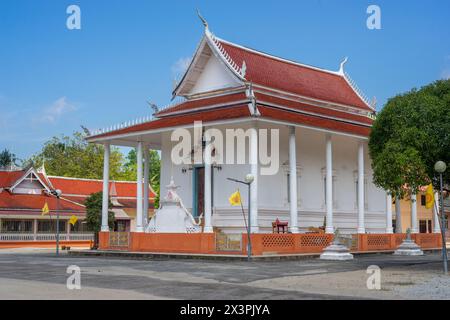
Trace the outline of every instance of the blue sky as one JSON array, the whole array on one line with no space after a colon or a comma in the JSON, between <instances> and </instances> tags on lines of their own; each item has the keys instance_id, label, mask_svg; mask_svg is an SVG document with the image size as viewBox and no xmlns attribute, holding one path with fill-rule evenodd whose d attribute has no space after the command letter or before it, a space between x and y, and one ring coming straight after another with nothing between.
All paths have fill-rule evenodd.
<instances>
[{"instance_id":1,"label":"blue sky","mask_svg":"<svg viewBox=\"0 0 450 320\"><path fill-rule=\"evenodd\" d=\"M151 100L162 106L170 102L173 79L194 51L202 35L203 29L196 15L197 7L206 18L213 32L221 38L303 63L336 70L343 57L348 56L347 71L369 97L377 96L379 110L389 97L414 87L418 87L438 79L450 77L450 1L405 1L324 0L294 1L212 1L78 0L2 0L0 6L0 149L8 148L23 159L39 151L45 141L55 135L70 134L82 125L93 129L151 114L145 100ZM67 30L66 25L66 9L71 3L81 7L81 30ZM381 7L381 30L370 30L366 28L367 8L371 3Z\"/></svg>"}]
</instances>

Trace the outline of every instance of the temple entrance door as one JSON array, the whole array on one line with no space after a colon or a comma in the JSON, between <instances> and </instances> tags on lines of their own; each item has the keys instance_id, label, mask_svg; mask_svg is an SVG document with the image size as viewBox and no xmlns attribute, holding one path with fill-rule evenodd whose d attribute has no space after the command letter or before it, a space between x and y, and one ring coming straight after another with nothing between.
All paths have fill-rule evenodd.
<instances>
[{"instance_id":1,"label":"temple entrance door","mask_svg":"<svg viewBox=\"0 0 450 320\"><path fill-rule=\"evenodd\" d=\"M193 172L193 216L195 217L199 217L204 211L204 167L194 167Z\"/></svg>"},{"instance_id":2,"label":"temple entrance door","mask_svg":"<svg viewBox=\"0 0 450 320\"><path fill-rule=\"evenodd\" d=\"M199 217L204 211L204 171L205 171L203 166L198 166L193 168L193 208L192 213L194 217ZM213 206L214 193L213 184L213 169L211 175L211 186L212 200L211 202Z\"/></svg>"}]
</instances>

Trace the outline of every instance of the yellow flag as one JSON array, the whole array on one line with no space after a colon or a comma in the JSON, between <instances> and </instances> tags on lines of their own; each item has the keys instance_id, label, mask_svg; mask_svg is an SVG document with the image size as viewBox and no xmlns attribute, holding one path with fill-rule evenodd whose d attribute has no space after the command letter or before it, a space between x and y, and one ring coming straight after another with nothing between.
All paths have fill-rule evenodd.
<instances>
[{"instance_id":1,"label":"yellow flag","mask_svg":"<svg viewBox=\"0 0 450 320\"><path fill-rule=\"evenodd\" d=\"M229 198L229 201L232 206L236 206L241 205L241 197L238 189L237 191L232 194Z\"/></svg>"},{"instance_id":2,"label":"yellow flag","mask_svg":"<svg viewBox=\"0 0 450 320\"><path fill-rule=\"evenodd\" d=\"M73 226L75 225L78 220L78 218L74 215L73 214L69 220L69 223Z\"/></svg>"},{"instance_id":3,"label":"yellow flag","mask_svg":"<svg viewBox=\"0 0 450 320\"><path fill-rule=\"evenodd\" d=\"M42 209L42 214L40 215L45 215L49 213L49 208L47 202L45 202L44 207Z\"/></svg>"},{"instance_id":4,"label":"yellow flag","mask_svg":"<svg viewBox=\"0 0 450 320\"><path fill-rule=\"evenodd\" d=\"M426 191L426 208L429 209L433 207L434 203L434 198L433 187L431 183L427 188Z\"/></svg>"}]
</instances>

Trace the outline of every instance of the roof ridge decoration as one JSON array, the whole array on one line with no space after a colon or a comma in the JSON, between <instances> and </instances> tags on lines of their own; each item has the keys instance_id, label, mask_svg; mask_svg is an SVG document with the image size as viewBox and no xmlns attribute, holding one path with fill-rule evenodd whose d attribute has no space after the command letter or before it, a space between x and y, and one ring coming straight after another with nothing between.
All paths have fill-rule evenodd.
<instances>
[{"instance_id":1,"label":"roof ridge decoration","mask_svg":"<svg viewBox=\"0 0 450 320\"><path fill-rule=\"evenodd\" d=\"M197 9L197 14L199 18L202 22L205 28L208 29L208 21L207 23L206 19L204 19L200 12L198 8Z\"/></svg>"},{"instance_id":2,"label":"roof ridge decoration","mask_svg":"<svg viewBox=\"0 0 450 320\"><path fill-rule=\"evenodd\" d=\"M246 67L245 61L243 61L241 66L238 65L231 57L225 49L220 42L209 29L205 29L205 36L206 34L208 40L210 40L209 42L226 64L236 75L241 80L246 81L245 76L247 69L247 65Z\"/></svg>"},{"instance_id":3,"label":"roof ridge decoration","mask_svg":"<svg viewBox=\"0 0 450 320\"><path fill-rule=\"evenodd\" d=\"M343 76L345 75L344 68L344 67L348 60L348 56L347 58L346 56L340 64L340 67L338 73Z\"/></svg>"},{"instance_id":4,"label":"roof ridge decoration","mask_svg":"<svg viewBox=\"0 0 450 320\"><path fill-rule=\"evenodd\" d=\"M349 75L344 69L345 64L347 63L349 58L346 56L340 64L340 67L338 72L337 73L343 77L348 83L351 87L362 100L370 109L375 110L376 100L376 99L371 102L367 96L364 93L357 85L356 83Z\"/></svg>"},{"instance_id":5,"label":"roof ridge decoration","mask_svg":"<svg viewBox=\"0 0 450 320\"><path fill-rule=\"evenodd\" d=\"M48 184L50 188L54 189L53 185L52 184L47 175L45 167L45 158L43 158L43 161L41 167L37 169L36 170L37 173L41 173L45 179Z\"/></svg>"},{"instance_id":6,"label":"roof ridge decoration","mask_svg":"<svg viewBox=\"0 0 450 320\"><path fill-rule=\"evenodd\" d=\"M245 91L246 95L247 98L251 100L250 101L248 104L249 110L251 115L254 116L259 116L261 115L257 107L256 97L255 96L252 83L250 83L247 90Z\"/></svg>"},{"instance_id":7,"label":"roof ridge decoration","mask_svg":"<svg viewBox=\"0 0 450 320\"><path fill-rule=\"evenodd\" d=\"M343 77L354 91L368 107L374 111L375 111L375 103L371 102L367 96L364 93L357 85L356 83L349 75L344 69L345 64L348 62L348 57L345 57L341 63L340 62L340 67L338 72L336 73L339 75Z\"/></svg>"},{"instance_id":8,"label":"roof ridge decoration","mask_svg":"<svg viewBox=\"0 0 450 320\"><path fill-rule=\"evenodd\" d=\"M101 128L93 130L92 129L90 136L88 137L91 137L102 134L108 133L114 131L119 130L137 125L152 121L152 120L151 116L146 116L138 118L134 120L127 121L117 124L105 128Z\"/></svg>"},{"instance_id":9,"label":"roof ridge decoration","mask_svg":"<svg viewBox=\"0 0 450 320\"><path fill-rule=\"evenodd\" d=\"M350 76L346 71L343 71L343 77L355 92L361 99L370 109L374 110L374 106L373 108L370 102L370 101L363 91L360 89L356 83Z\"/></svg>"},{"instance_id":10,"label":"roof ridge decoration","mask_svg":"<svg viewBox=\"0 0 450 320\"><path fill-rule=\"evenodd\" d=\"M231 57L228 53L223 47L220 42L209 29L209 25L205 18L201 14L197 8L197 14L203 25L205 29L205 35L208 40L208 43L212 45L212 46L226 64L240 79L245 81L245 76L247 67L245 61L243 61L240 67Z\"/></svg>"},{"instance_id":11,"label":"roof ridge decoration","mask_svg":"<svg viewBox=\"0 0 450 320\"><path fill-rule=\"evenodd\" d=\"M39 176L39 175L35 169L31 166L28 170L26 170L24 174L12 184L13 185L8 188L11 192L29 175L32 174L37 178L40 183L44 188L47 192L50 192L50 188L49 187Z\"/></svg>"}]
</instances>

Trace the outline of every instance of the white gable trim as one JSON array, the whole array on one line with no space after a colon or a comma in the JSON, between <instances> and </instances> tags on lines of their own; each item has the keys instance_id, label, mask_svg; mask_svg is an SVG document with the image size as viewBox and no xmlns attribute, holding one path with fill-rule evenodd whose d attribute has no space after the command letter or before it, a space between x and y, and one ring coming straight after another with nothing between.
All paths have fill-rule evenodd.
<instances>
[{"instance_id":1,"label":"white gable trim","mask_svg":"<svg viewBox=\"0 0 450 320\"><path fill-rule=\"evenodd\" d=\"M15 182L13 186L9 188L11 191L15 191L14 190L29 174L33 174L46 191L50 192L51 191L47 186L41 179L37 173L34 168L31 167L24 175Z\"/></svg>"},{"instance_id":2,"label":"white gable trim","mask_svg":"<svg viewBox=\"0 0 450 320\"><path fill-rule=\"evenodd\" d=\"M237 85L243 85L245 82L244 72L245 74L245 67L239 65L234 61L231 58L211 32L206 27L204 36L200 42L188 68L181 80L173 92L173 97L178 96L190 96L189 92L186 92L186 86L189 80L192 84L192 80L190 80L193 76L194 72L203 72L203 70L198 70L197 65L200 58L204 57L205 46L208 46L212 53L225 67L224 69L229 73L232 78L236 80ZM197 82L198 78L193 81ZM212 58L209 56L208 60ZM192 88L196 85L194 84Z\"/></svg>"}]
</instances>

